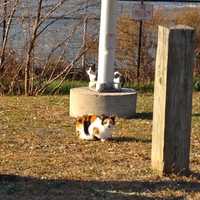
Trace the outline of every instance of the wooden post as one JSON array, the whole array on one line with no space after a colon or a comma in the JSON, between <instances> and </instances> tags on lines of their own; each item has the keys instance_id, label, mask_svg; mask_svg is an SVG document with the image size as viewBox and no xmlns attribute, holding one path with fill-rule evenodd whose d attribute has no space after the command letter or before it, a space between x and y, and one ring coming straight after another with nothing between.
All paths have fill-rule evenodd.
<instances>
[{"instance_id":1,"label":"wooden post","mask_svg":"<svg viewBox=\"0 0 200 200\"><path fill-rule=\"evenodd\" d=\"M153 169L159 172L160 175L172 173L185 174L189 169L189 159L190 145L191 125L192 103L192 72L194 53L194 29L188 26L178 25L170 28L159 26L158 37L158 44L156 62L156 64L154 98L153 121L152 140L152 153L151 157Z\"/></svg>"}]
</instances>

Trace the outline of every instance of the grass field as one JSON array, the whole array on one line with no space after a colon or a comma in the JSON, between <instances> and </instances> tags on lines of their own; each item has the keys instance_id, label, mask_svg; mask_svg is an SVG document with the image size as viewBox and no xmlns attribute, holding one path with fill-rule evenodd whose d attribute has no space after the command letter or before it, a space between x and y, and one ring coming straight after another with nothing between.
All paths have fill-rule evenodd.
<instances>
[{"instance_id":1,"label":"grass field","mask_svg":"<svg viewBox=\"0 0 200 200\"><path fill-rule=\"evenodd\" d=\"M151 171L150 163L151 141L152 113L153 97L151 93L144 93L138 95L137 117L131 120L117 119L117 123L113 141L105 142L94 141L88 142L79 140L74 133L74 119L68 116L68 112L69 96L63 96L19 97L0 97L0 200L74 200L107 199L105 200L145 199L149 200L154 199L166 199L170 200L175 199L200 199L200 93L193 93L193 100L192 132L191 149L191 174L187 176L178 177L174 175L161 178Z\"/></svg>"}]
</instances>

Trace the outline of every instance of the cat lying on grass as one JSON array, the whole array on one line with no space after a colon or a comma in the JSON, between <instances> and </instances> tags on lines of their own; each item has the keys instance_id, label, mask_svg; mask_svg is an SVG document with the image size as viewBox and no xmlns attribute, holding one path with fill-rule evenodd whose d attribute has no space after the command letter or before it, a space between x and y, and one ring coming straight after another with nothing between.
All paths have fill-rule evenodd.
<instances>
[{"instance_id":1,"label":"cat lying on grass","mask_svg":"<svg viewBox=\"0 0 200 200\"><path fill-rule=\"evenodd\" d=\"M112 133L115 123L115 117L113 116L109 116L103 115L99 116L95 115L84 115L86 116L79 117L76 121L76 132L77 132L80 139L87 140L93 140L98 139L102 141L112 139Z\"/></svg>"}]
</instances>

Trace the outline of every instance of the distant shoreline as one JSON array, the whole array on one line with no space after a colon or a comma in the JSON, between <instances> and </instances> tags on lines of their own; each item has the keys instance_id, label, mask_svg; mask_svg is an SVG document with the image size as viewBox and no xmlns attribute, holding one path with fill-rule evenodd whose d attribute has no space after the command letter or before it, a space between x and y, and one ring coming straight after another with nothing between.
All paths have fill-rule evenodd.
<instances>
[{"instance_id":1,"label":"distant shoreline","mask_svg":"<svg viewBox=\"0 0 200 200\"><path fill-rule=\"evenodd\" d=\"M200 1L195 3L193 2L184 2L186 3L180 2L160 2L162 1L150 2L151 1L147 2L145 0L144 4L150 4L156 6L170 7L174 8L175 7L200 7ZM121 5L125 5L129 4L130 7L130 4L140 4L140 2L138 1L119 1L118 3Z\"/></svg>"}]
</instances>

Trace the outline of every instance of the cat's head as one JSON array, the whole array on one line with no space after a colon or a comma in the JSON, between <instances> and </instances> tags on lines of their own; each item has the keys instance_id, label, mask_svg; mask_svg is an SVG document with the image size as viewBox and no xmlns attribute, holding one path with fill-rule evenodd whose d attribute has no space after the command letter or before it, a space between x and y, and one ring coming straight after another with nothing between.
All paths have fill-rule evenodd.
<instances>
[{"instance_id":1,"label":"cat's head","mask_svg":"<svg viewBox=\"0 0 200 200\"><path fill-rule=\"evenodd\" d=\"M107 128L114 128L115 122L115 116L113 116L101 115L100 117L102 121L101 122L102 125Z\"/></svg>"},{"instance_id":2,"label":"cat's head","mask_svg":"<svg viewBox=\"0 0 200 200\"><path fill-rule=\"evenodd\" d=\"M116 79L122 76L122 75L119 71L115 71L114 74L114 78Z\"/></svg>"},{"instance_id":3,"label":"cat's head","mask_svg":"<svg viewBox=\"0 0 200 200\"><path fill-rule=\"evenodd\" d=\"M97 72L96 71L95 64L89 64L86 68L86 72L89 74Z\"/></svg>"}]
</instances>

